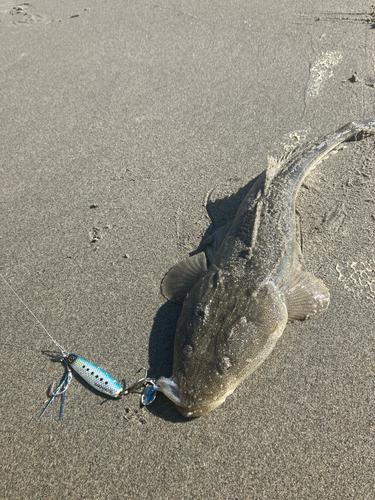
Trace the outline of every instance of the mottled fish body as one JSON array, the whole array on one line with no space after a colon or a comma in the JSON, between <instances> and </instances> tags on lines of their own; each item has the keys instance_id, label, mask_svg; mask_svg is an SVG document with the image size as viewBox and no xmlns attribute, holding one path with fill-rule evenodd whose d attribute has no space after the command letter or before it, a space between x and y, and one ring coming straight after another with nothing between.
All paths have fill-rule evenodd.
<instances>
[{"instance_id":1,"label":"mottled fish body","mask_svg":"<svg viewBox=\"0 0 375 500\"><path fill-rule=\"evenodd\" d=\"M163 279L162 291L166 298L184 305L177 325L174 352L173 374L170 378L160 377L156 383L159 389L174 402L181 413L189 418L206 414L224 402L228 395L260 365L271 352L289 320L304 319L327 308L329 304L329 292L323 282L301 268L301 253L296 233L295 199L304 179L320 160L344 141L375 133L375 118L360 122L352 122L330 135L298 148L278 161L270 158L267 170L259 176L242 202L232 222L215 233L205 251L186 259L173 267Z\"/></svg>"}]
</instances>

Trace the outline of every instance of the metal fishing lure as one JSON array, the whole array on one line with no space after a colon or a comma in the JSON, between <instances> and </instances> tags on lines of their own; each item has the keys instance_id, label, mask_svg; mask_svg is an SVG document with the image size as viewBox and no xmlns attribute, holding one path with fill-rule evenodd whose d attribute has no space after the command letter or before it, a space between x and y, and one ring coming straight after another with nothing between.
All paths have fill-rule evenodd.
<instances>
[{"instance_id":1,"label":"metal fishing lure","mask_svg":"<svg viewBox=\"0 0 375 500\"><path fill-rule=\"evenodd\" d=\"M80 375L86 382L100 392L117 399L122 394L123 388L109 373L85 359L72 353L66 353L63 358L74 371Z\"/></svg>"},{"instance_id":2,"label":"metal fishing lure","mask_svg":"<svg viewBox=\"0 0 375 500\"><path fill-rule=\"evenodd\" d=\"M79 356L68 351L57 342L31 310L19 296L4 277L1 273L0 275L3 280L18 299L26 308L43 329L51 340L60 351L59 359L66 365L66 372L62 381L54 392L54 383L50 389L49 394L51 398L47 405L39 417L42 417L47 409L53 402L56 396L62 395L62 399L59 420L61 420L66 391L72 379L72 373L71 368L87 382L87 383L98 391L114 398L120 398L139 388L143 385L146 386L141 398L142 404L150 404L156 397L155 389L156 387L154 379L147 378L147 369L143 377L127 389L123 389L121 385L107 372L101 368L87 360Z\"/></svg>"}]
</instances>

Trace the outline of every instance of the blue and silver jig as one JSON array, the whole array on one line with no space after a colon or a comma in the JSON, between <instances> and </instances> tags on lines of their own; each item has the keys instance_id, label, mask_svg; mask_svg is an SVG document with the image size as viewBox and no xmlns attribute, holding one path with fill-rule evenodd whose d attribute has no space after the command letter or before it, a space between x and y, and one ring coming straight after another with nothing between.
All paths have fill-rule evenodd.
<instances>
[{"instance_id":1,"label":"blue and silver jig","mask_svg":"<svg viewBox=\"0 0 375 500\"><path fill-rule=\"evenodd\" d=\"M45 332L60 352L59 360L65 363L66 371L62 381L54 392L54 383L49 390L50 400L40 415L41 418L57 396L62 396L59 420L61 420L65 398L65 394L72 379L72 372L71 368L96 390L114 398L120 398L138 389L144 385L145 387L141 395L141 401L142 405L149 405L155 400L158 387L153 379L147 377L147 369L145 369L145 375L130 387L125 389L107 372L101 368L87 360L75 354L70 352L60 345L52 336L45 327L11 286L0 272L0 276L17 298L25 307Z\"/></svg>"},{"instance_id":2,"label":"blue and silver jig","mask_svg":"<svg viewBox=\"0 0 375 500\"><path fill-rule=\"evenodd\" d=\"M56 396L62 395L62 400L59 420L61 419L65 396L66 391L72 379L72 373L71 368L85 380L90 386L103 393L114 398L120 398L130 393L144 385L151 385L152 388L157 387L152 379L147 378L147 369L144 377L125 390L110 374L101 368L87 360L68 351L57 342L48 331L31 310L19 296L3 276L0 274L1 277L18 299L26 308L43 329L51 340L60 351L59 360L65 363L66 368L66 372L62 381L55 391L53 391L53 383L50 390L50 400L40 416L41 418L47 409L52 403ZM142 404L147 404L155 399L155 395L151 401L150 396L144 397L142 393ZM143 400L149 401L144 403ZM147 386L144 393L148 388Z\"/></svg>"},{"instance_id":3,"label":"blue and silver jig","mask_svg":"<svg viewBox=\"0 0 375 500\"><path fill-rule=\"evenodd\" d=\"M90 385L100 392L112 397L117 398L121 396L123 391L122 387L109 373L85 359L72 353L67 353L63 358L72 369L77 373Z\"/></svg>"}]
</instances>

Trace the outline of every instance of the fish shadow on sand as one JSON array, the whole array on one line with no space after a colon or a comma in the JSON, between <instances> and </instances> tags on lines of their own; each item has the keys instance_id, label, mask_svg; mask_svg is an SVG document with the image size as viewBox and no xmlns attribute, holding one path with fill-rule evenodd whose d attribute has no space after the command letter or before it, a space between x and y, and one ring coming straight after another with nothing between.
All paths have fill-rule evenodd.
<instances>
[{"instance_id":1,"label":"fish shadow on sand","mask_svg":"<svg viewBox=\"0 0 375 500\"><path fill-rule=\"evenodd\" d=\"M175 331L182 308L180 305L168 301L160 307L156 314L150 335L149 346L149 377L156 378L163 376L170 376L172 372ZM207 199L206 209L211 221L197 249L189 254L190 256L203 251L210 237L216 230L232 221L242 201L251 188L261 176L265 177L264 171L248 183L238 189L241 182L240 178L233 178L224 182L213 189ZM178 413L173 403L160 392L155 402L147 408L157 416L173 422L187 422L190 421ZM165 274L176 262L166 262ZM238 190L233 193L233 189Z\"/></svg>"}]
</instances>

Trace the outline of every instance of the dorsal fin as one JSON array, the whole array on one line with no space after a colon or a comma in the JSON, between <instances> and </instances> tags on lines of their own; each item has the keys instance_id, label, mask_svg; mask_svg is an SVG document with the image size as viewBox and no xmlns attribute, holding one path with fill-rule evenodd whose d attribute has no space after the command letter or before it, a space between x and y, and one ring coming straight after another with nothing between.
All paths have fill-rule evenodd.
<instances>
[{"instance_id":1,"label":"dorsal fin","mask_svg":"<svg viewBox=\"0 0 375 500\"><path fill-rule=\"evenodd\" d=\"M283 157L279 160L271 156L268 156L268 165L266 171L266 177L264 187L264 193L266 194L268 190L270 184L279 171L283 162Z\"/></svg>"},{"instance_id":2,"label":"dorsal fin","mask_svg":"<svg viewBox=\"0 0 375 500\"><path fill-rule=\"evenodd\" d=\"M261 214L263 206L262 200L259 200L256 206L256 209L254 218L252 234L251 239L251 245L248 251L250 257L252 253L252 250L255 248L257 239L258 231L260 225L261 219Z\"/></svg>"}]
</instances>

